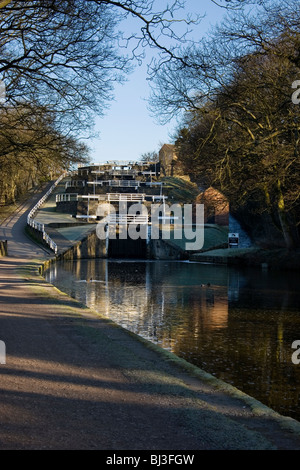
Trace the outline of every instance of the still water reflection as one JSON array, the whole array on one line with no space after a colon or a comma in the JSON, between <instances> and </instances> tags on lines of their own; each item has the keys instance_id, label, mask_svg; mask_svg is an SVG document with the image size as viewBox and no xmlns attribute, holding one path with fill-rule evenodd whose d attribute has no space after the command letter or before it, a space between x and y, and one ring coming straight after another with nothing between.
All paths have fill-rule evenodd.
<instances>
[{"instance_id":1,"label":"still water reflection","mask_svg":"<svg viewBox=\"0 0 300 470\"><path fill-rule=\"evenodd\" d=\"M266 272L255 269L238 269L198 263L155 261L103 260L98 259L56 263L46 273L46 279L73 297L98 311L124 327L154 342L249 394L281 413L300 420L299 402L300 398L300 365L292 364L292 342L300 339L300 298L298 273L287 274Z\"/></svg>"}]
</instances>

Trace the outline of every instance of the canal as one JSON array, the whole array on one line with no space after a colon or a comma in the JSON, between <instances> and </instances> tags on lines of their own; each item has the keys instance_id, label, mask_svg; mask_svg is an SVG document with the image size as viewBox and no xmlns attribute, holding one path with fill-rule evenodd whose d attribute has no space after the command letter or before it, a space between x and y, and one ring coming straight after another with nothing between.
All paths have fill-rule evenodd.
<instances>
[{"instance_id":1,"label":"canal","mask_svg":"<svg viewBox=\"0 0 300 470\"><path fill-rule=\"evenodd\" d=\"M300 308L299 273L268 272L255 268L239 268L187 262L182 262L104 259L56 262L45 274L46 280L68 294L129 330L155 343L250 395L282 414L300 420L300 364L292 362L292 354L298 352L291 347L293 342L300 339Z\"/></svg>"}]
</instances>

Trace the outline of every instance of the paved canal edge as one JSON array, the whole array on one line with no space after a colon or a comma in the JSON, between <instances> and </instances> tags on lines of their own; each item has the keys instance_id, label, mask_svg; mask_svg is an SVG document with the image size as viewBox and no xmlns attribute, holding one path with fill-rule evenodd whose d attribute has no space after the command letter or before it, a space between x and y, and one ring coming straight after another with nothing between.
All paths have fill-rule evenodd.
<instances>
[{"instance_id":1,"label":"paved canal edge","mask_svg":"<svg viewBox=\"0 0 300 470\"><path fill-rule=\"evenodd\" d=\"M279 424L280 428L295 434L300 438L300 422L292 418L281 415L272 409L256 399L248 395L232 385L218 378L181 358L146 339L126 329L104 316L88 307L75 299L71 298L65 293L59 290L57 287L50 284L57 293L70 298L76 304L77 308L82 309L82 316L90 315L98 317L109 325L118 328L137 341L160 356L162 360L174 365L180 370L186 373L192 378L198 379L220 392L228 395L245 403L245 405L249 406L253 414L258 417L264 417L272 419ZM42 262L38 262L36 266L28 266L28 271L22 275L29 279L33 277L39 277L44 285L50 285L44 278L43 275L48 268L57 262L57 258L53 257Z\"/></svg>"}]
</instances>

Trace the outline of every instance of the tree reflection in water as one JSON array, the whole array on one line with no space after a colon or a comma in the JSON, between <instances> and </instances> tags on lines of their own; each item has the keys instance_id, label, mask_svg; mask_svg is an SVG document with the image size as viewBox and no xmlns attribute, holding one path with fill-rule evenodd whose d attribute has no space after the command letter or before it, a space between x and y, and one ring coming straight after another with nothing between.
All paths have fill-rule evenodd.
<instances>
[{"instance_id":1,"label":"tree reflection in water","mask_svg":"<svg viewBox=\"0 0 300 470\"><path fill-rule=\"evenodd\" d=\"M293 341L300 339L300 295L298 291L299 275L295 273L273 273L252 269L240 269L196 263L157 261L101 260L97 259L58 263L50 268L45 278L73 297L98 311L120 325L156 343L260 400L280 413L300 420L298 407L300 388L300 365L293 364L291 358L293 351L291 347Z\"/></svg>"}]
</instances>

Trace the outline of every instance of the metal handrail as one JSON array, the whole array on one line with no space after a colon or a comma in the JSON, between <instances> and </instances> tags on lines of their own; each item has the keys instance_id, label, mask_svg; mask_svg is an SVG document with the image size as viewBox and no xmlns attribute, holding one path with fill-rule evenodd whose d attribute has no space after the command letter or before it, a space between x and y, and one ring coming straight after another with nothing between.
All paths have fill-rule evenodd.
<instances>
[{"instance_id":1,"label":"metal handrail","mask_svg":"<svg viewBox=\"0 0 300 470\"><path fill-rule=\"evenodd\" d=\"M108 223L111 224L148 224L148 216L146 215L139 215L131 214L133 215L127 214L109 214L108 217Z\"/></svg>"},{"instance_id":2,"label":"metal handrail","mask_svg":"<svg viewBox=\"0 0 300 470\"><path fill-rule=\"evenodd\" d=\"M108 193L106 196L106 200L109 201L115 202L122 201L127 201L131 202L138 201L144 201L145 199L145 195L144 193L140 194L136 193Z\"/></svg>"},{"instance_id":3,"label":"metal handrail","mask_svg":"<svg viewBox=\"0 0 300 470\"><path fill-rule=\"evenodd\" d=\"M77 201L78 199L78 194L76 193L61 193L56 195L56 203L63 202Z\"/></svg>"},{"instance_id":4,"label":"metal handrail","mask_svg":"<svg viewBox=\"0 0 300 470\"><path fill-rule=\"evenodd\" d=\"M51 194L56 187L65 176L64 172L55 182L39 201L37 203L29 213L27 217L27 225L28 225L43 234L43 239L53 251L57 254L58 249L57 245L46 232L44 224L42 224L34 220L34 217L39 208L40 208Z\"/></svg>"}]
</instances>

